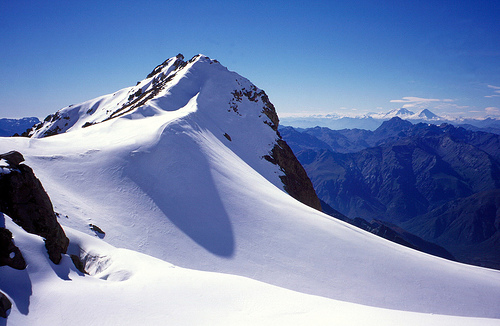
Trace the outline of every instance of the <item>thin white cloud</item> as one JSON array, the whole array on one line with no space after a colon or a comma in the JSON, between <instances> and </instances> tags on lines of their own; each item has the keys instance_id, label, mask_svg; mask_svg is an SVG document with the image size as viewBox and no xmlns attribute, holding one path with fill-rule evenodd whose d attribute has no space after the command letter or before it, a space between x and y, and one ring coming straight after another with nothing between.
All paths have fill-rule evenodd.
<instances>
[{"instance_id":1,"label":"thin white cloud","mask_svg":"<svg viewBox=\"0 0 500 326\"><path fill-rule=\"evenodd\" d=\"M404 97L400 100L390 100L390 102L397 103L404 103L421 102L437 102L442 100L436 99L430 99L415 97Z\"/></svg>"},{"instance_id":2,"label":"thin white cloud","mask_svg":"<svg viewBox=\"0 0 500 326\"><path fill-rule=\"evenodd\" d=\"M500 115L500 108L494 107L488 107L484 109L488 115Z\"/></svg>"},{"instance_id":3,"label":"thin white cloud","mask_svg":"<svg viewBox=\"0 0 500 326\"><path fill-rule=\"evenodd\" d=\"M412 108L421 109L429 107L431 103L435 104L435 107L437 103L441 103L445 102L447 103L455 101L451 99L433 99L429 98L411 97L403 97L402 99L396 100L390 100L391 103L406 103L401 107L406 108Z\"/></svg>"},{"instance_id":4,"label":"thin white cloud","mask_svg":"<svg viewBox=\"0 0 500 326\"><path fill-rule=\"evenodd\" d=\"M488 85L487 86L487 87L492 89L494 90L494 94L490 95L486 95L485 97L488 98L500 97L500 86Z\"/></svg>"}]
</instances>

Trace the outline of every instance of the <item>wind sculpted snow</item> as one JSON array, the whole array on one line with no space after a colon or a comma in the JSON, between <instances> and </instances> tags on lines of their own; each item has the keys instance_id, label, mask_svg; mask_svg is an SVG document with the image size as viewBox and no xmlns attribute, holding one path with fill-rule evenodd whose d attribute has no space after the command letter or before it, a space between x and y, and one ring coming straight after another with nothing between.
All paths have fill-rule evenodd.
<instances>
[{"instance_id":1,"label":"wind sculpted snow","mask_svg":"<svg viewBox=\"0 0 500 326\"><path fill-rule=\"evenodd\" d=\"M33 324L38 316L57 325L77 319L64 313L75 303L79 312L90 318L85 322L132 323L136 322L190 324L213 319L218 324L306 324L331 324L337 321L347 325L384 324L419 324L454 325L485 322L494 325L500 318L500 272L464 265L420 253L389 242L330 217L297 201L283 191L280 169L263 158L275 144L276 134L261 111L262 104L245 99L232 101L234 88L249 82L212 61L199 59L186 65L186 70L172 81L196 86L194 90L170 86L141 107L115 118L41 139L0 139L0 152L14 149L21 152L47 190L73 247L111 258L106 272L82 277L73 267L66 275L74 281L65 281L57 276L36 277L49 262L32 258L32 267L27 269L34 287L28 317L17 308L10 314L14 320ZM182 92L177 109L170 107L166 111L161 108L175 89ZM106 233L100 240L89 225L96 225ZM63 303L59 308L53 299L40 300L57 294ZM42 311L49 309L64 317L60 320ZM130 308L145 312L136 317ZM433 316L429 313L469 317ZM75 290L80 291L77 299L70 296ZM65 256L62 263L69 263L69 256Z\"/></svg>"},{"instance_id":2,"label":"wind sculpted snow","mask_svg":"<svg viewBox=\"0 0 500 326\"><path fill-rule=\"evenodd\" d=\"M225 257L231 257L234 252L235 241L230 219L221 201L219 192L213 178L210 164L195 137L204 137L203 132L199 130L190 130L175 124L166 128L157 144L143 153L134 153L124 171L124 175L132 180L154 203L165 216L181 231L202 247L213 254ZM162 136L168 134L168 138Z\"/></svg>"}]
</instances>

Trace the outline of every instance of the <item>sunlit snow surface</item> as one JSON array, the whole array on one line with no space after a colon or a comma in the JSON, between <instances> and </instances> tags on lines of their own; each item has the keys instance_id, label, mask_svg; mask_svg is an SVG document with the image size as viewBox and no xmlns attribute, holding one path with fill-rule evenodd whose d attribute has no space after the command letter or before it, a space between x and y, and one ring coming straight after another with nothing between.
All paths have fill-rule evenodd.
<instances>
[{"instance_id":1,"label":"sunlit snow surface","mask_svg":"<svg viewBox=\"0 0 500 326\"><path fill-rule=\"evenodd\" d=\"M77 273L67 255L58 267L48 260L42 240L19 229L5 216L6 223L29 264L26 271L16 271L0 266L0 289L12 298L13 306L7 324L17 325L166 324L204 325L208 324L387 325L500 325L500 272L461 264L430 256L392 243L322 214L292 199L282 189L279 169L261 157L271 151L276 135L261 115L262 104L244 100L239 104L238 113L228 109L232 91L250 82L201 56L178 74L174 85L140 108L123 116L85 128L75 127L63 134L41 139L0 138L0 152L19 150L48 192L71 243L72 254L81 250L98 258L89 266L92 276ZM101 240L89 224L97 226L105 232Z\"/></svg>"}]
</instances>

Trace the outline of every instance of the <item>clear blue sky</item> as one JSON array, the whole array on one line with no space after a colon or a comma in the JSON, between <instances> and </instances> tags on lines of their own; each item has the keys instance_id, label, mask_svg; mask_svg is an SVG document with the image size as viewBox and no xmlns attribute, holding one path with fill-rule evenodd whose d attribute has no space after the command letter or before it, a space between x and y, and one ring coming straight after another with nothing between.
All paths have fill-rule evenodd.
<instances>
[{"instance_id":1,"label":"clear blue sky","mask_svg":"<svg viewBox=\"0 0 500 326\"><path fill-rule=\"evenodd\" d=\"M44 116L70 104L77 103L133 85L165 59L182 52L187 58L199 53L207 55L242 75L267 92L280 115L303 112L380 112L404 106L414 110L426 107L438 114L461 114L467 116L500 115L500 4L499 0L449 1L214 1L48 1L0 0L0 117Z\"/></svg>"}]
</instances>

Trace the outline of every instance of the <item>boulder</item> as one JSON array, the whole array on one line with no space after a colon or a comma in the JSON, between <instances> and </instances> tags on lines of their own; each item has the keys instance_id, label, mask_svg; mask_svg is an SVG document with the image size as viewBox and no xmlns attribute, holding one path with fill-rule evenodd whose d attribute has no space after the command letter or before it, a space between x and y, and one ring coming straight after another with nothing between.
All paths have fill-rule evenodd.
<instances>
[{"instance_id":1,"label":"boulder","mask_svg":"<svg viewBox=\"0 0 500 326\"><path fill-rule=\"evenodd\" d=\"M9 266L15 269L21 270L26 268L26 263L18 247L16 247L14 243L12 237L12 233L8 229L4 228L0 228L0 266Z\"/></svg>"},{"instance_id":2,"label":"boulder","mask_svg":"<svg viewBox=\"0 0 500 326\"><path fill-rule=\"evenodd\" d=\"M24 159L20 153L16 152L9 152L0 156L10 164L10 173L5 173L0 175L0 211L10 216L14 222L30 233L39 235L45 239L45 243L50 259L56 264L60 262L62 254L66 253L69 241L58 222L49 197L45 191L41 183L36 177L30 167L24 164L20 164Z\"/></svg>"},{"instance_id":3,"label":"boulder","mask_svg":"<svg viewBox=\"0 0 500 326\"><path fill-rule=\"evenodd\" d=\"M9 299L1 292L0 293L0 317L5 318L7 318L7 314L8 310L10 310L12 305Z\"/></svg>"}]
</instances>

